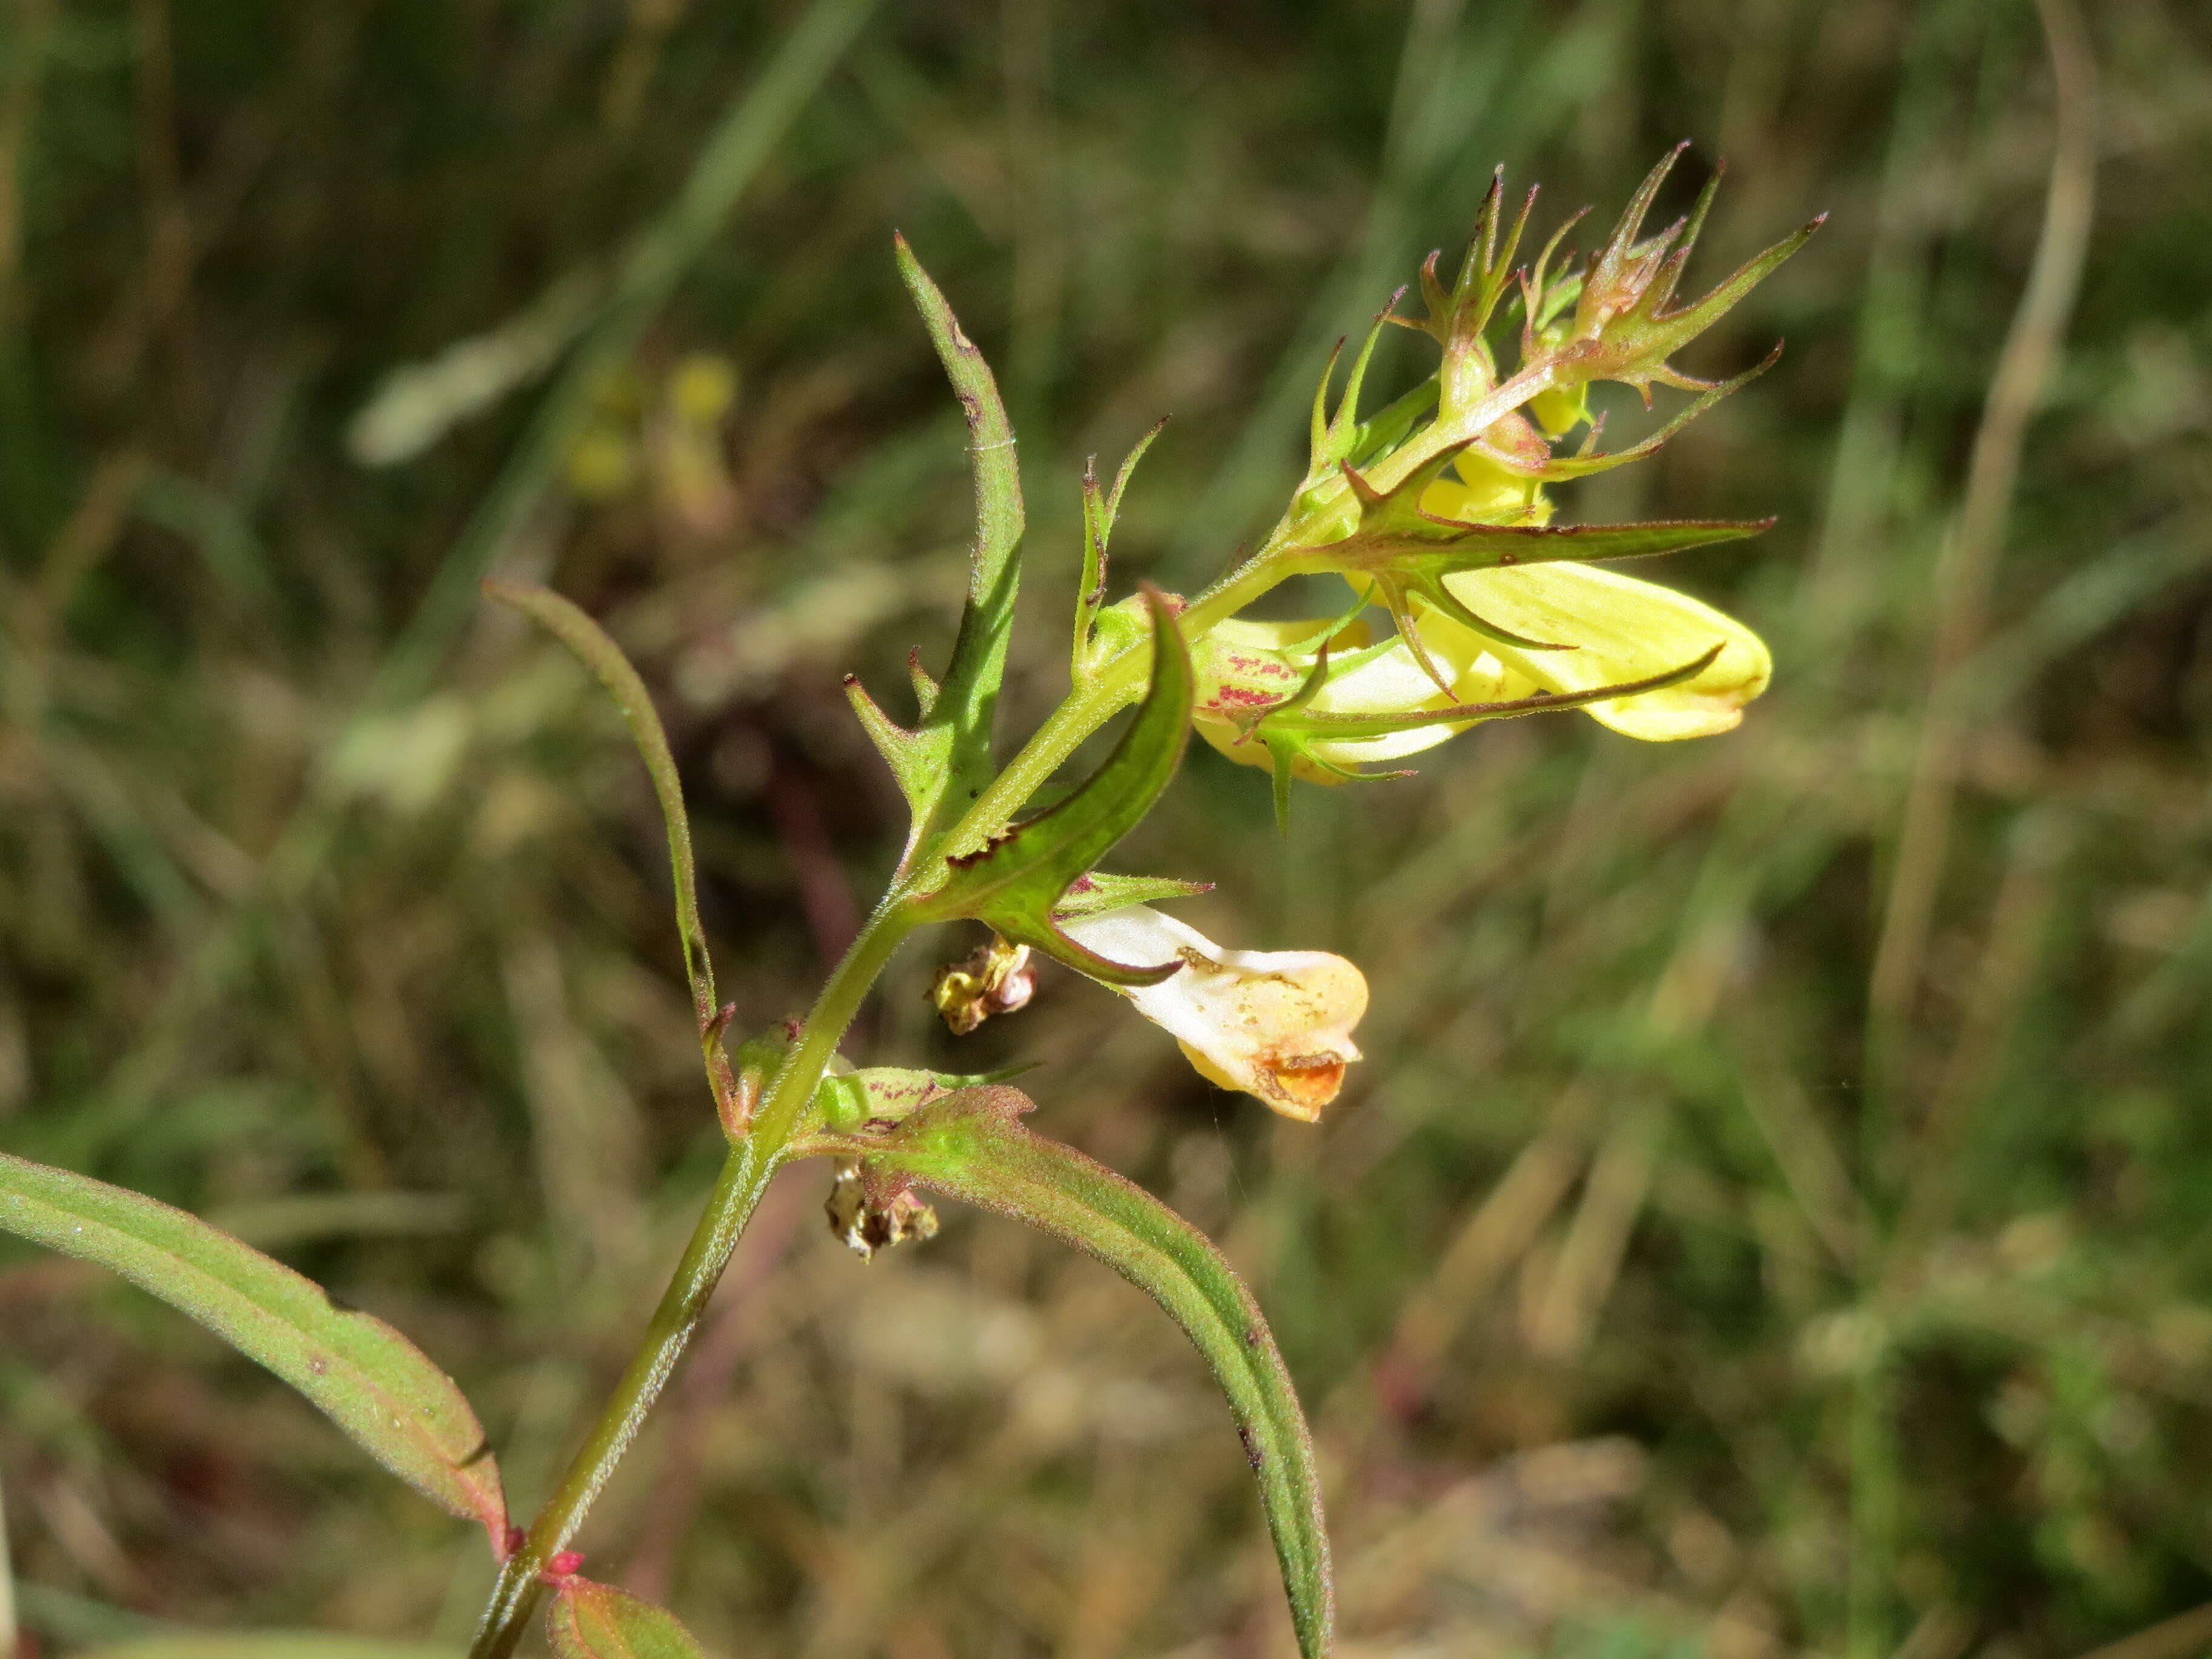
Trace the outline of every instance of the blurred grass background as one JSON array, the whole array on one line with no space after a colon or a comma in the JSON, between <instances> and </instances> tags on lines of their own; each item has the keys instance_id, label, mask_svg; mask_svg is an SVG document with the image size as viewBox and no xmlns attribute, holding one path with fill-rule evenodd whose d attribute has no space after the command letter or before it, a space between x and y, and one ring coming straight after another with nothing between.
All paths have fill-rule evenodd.
<instances>
[{"instance_id":1,"label":"blurred grass background","mask_svg":"<svg viewBox=\"0 0 2212 1659\"><path fill-rule=\"evenodd\" d=\"M1225 1242L1276 1321L1329 1462L1348 1655L2061 1659L2188 1659L2212 1642L2212 1164L2204 994L2212 972L2212 17L2183 0L2108 0L2087 21L2097 105L2074 150L2097 185L2081 293L2048 377L1993 419L2029 418L2013 489L1984 420L2065 131L2044 27L2027 0L1449 0L882 6L634 0L5 0L0 58L0 1144L194 1207L403 1327L463 1382L494 1434L519 1508L541 1497L639 1330L720 1156L692 1053L653 801L611 714L558 652L472 602L478 566L554 583L608 622L656 687L695 804L708 927L744 1027L799 1009L889 869L902 817L837 690L848 667L893 693L908 644L943 659L969 512L956 411L888 258L902 228L997 366L1022 433L1033 532L1006 733L1060 693L1081 463L1176 416L1129 495L1115 574L1193 589L1273 517L1327 347L1468 228L1493 163L1607 219L1661 149L1696 140L1662 211L1732 161L1692 285L1826 208L1825 232L1686 360L1730 373L1787 335L1783 363L1645 464L1562 492L1572 516L1780 514L1764 540L1679 557L1659 574L1747 615L1776 646L1777 685L1730 738L1646 749L1570 715L1479 731L1403 782L1301 797L1288 843L1274 839L1263 778L1202 750L1120 866L1218 880L1191 919L1237 944L1337 948L1370 973L1369 1060L1318 1130L1207 1089L1160 1035L1062 975L1030 1011L956 1045L921 994L952 938L908 949L853 1049L972 1068L1033 1057L1041 1125L1146 1182ZM816 1659L1261 1659L1289 1650L1243 1460L1194 1358L1135 1291L992 1220L863 1267L827 1236L811 1166L780 1182L676 1389L583 1538L593 1573L666 1599L718 1650ZM469 1543L246 1363L96 1272L0 1253L0 1473L21 1616L46 1653L181 1626L288 1625L464 1642L489 1579ZM483 406L355 426L393 370L428 362Z\"/></svg>"}]
</instances>

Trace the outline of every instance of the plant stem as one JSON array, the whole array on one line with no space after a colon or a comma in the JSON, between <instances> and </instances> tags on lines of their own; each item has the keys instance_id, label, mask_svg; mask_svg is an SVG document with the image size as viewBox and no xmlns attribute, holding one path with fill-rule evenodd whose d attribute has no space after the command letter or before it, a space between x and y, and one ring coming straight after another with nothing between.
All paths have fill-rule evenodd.
<instances>
[{"instance_id":1,"label":"plant stem","mask_svg":"<svg viewBox=\"0 0 2212 1659\"><path fill-rule=\"evenodd\" d=\"M754 1138L733 1146L713 1194L647 1331L590 1436L529 1531L526 1540L503 1567L471 1651L471 1659L501 1659L512 1653L544 1589L540 1576L553 1556L567 1547L666 1382L704 1311L745 1224L782 1158Z\"/></svg>"},{"instance_id":2,"label":"plant stem","mask_svg":"<svg viewBox=\"0 0 2212 1659\"><path fill-rule=\"evenodd\" d=\"M896 889L879 903L832 973L800 1029L797 1042L766 1090L756 1115L750 1141L771 1146L780 1158L841 1040L892 953L917 923Z\"/></svg>"},{"instance_id":3,"label":"plant stem","mask_svg":"<svg viewBox=\"0 0 2212 1659\"><path fill-rule=\"evenodd\" d=\"M503 1566L471 1652L471 1659L507 1659L544 1589L541 1576L552 1558L568 1547L674 1371L769 1180L789 1158L791 1137L836 1047L890 957L914 924L896 898L886 898L834 970L760 1103L750 1133L735 1144L645 1334L590 1434L520 1547Z\"/></svg>"},{"instance_id":4,"label":"plant stem","mask_svg":"<svg viewBox=\"0 0 2212 1659\"><path fill-rule=\"evenodd\" d=\"M1073 693L1041 725L948 833L941 845L947 853L965 854L1000 832L1024 805L1080 744L1140 693L1144 684L1142 652L1133 647L1103 667L1089 685ZM943 877L941 860L924 860L905 885L935 887Z\"/></svg>"}]
</instances>

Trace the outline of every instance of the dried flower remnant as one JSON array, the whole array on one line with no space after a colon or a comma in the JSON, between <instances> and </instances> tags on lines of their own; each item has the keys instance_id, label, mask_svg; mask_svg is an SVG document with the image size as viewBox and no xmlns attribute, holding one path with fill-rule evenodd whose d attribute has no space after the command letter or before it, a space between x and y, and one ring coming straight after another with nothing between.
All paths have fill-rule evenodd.
<instances>
[{"instance_id":1,"label":"dried flower remnant","mask_svg":"<svg viewBox=\"0 0 2212 1659\"><path fill-rule=\"evenodd\" d=\"M1140 1012L1171 1034L1200 1073L1222 1087L1248 1092L1285 1116L1312 1122L1340 1092L1348 1065L1362 1057L1350 1034L1367 1007L1367 985L1358 967L1342 957L1322 951L1249 951L1225 950L1182 922L1142 905L1067 921L1066 930L1087 947L1116 961L1180 960L1182 970L1157 984L1122 990Z\"/></svg>"},{"instance_id":2,"label":"dried flower remnant","mask_svg":"<svg viewBox=\"0 0 2212 1659\"><path fill-rule=\"evenodd\" d=\"M996 934L963 960L940 968L933 982L929 997L953 1035L969 1035L992 1016L1017 1012L1030 1002L1036 988L1036 971L1028 945L1015 945Z\"/></svg>"},{"instance_id":3,"label":"dried flower remnant","mask_svg":"<svg viewBox=\"0 0 2212 1659\"><path fill-rule=\"evenodd\" d=\"M841 1158L835 1161L831 1190L823 1207L833 1235L864 1260L871 1260L877 1250L914 1241L927 1241L937 1233L939 1223L933 1207L909 1190L899 1190L883 1202L872 1194L860 1159Z\"/></svg>"}]
</instances>

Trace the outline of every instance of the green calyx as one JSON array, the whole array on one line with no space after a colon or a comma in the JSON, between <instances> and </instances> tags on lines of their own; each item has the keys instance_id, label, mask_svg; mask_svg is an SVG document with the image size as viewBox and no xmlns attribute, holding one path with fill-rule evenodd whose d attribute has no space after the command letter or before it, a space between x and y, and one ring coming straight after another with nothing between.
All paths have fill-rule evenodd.
<instances>
[{"instance_id":1,"label":"green calyx","mask_svg":"<svg viewBox=\"0 0 2212 1659\"><path fill-rule=\"evenodd\" d=\"M1718 163L1690 213L1649 238L1638 239L1644 218L1686 143L1663 157L1647 176L1579 284L1572 328L1559 356L1565 380L1614 380L1636 386L1647 395L1653 382L1689 390L1712 391L1717 384L1684 374L1667 363L1667 358L1710 327L1804 244L1826 220L1821 215L1754 257L1702 298L1686 306L1668 308L1726 169Z\"/></svg>"}]
</instances>

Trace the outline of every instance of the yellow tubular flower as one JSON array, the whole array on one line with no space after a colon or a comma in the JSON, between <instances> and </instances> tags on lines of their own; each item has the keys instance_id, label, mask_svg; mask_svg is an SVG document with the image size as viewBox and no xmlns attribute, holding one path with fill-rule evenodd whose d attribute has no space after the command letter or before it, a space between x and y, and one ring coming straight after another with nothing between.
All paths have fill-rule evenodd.
<instances>
[{"instance_id":1,"label":"yellow tubular flower","mask_svg":"<svg viewBox=\"0 0 2212 1659\"><path fill-rule=\"evenodd\" d=\"M1587 712L1611 729L1644 741L1667 741L1717 734L1739 725L1744 707L1765 690L1772 665L1765 644L1747 626L1687 595L1603 568L1559 562L1462 573L1444 577L1446 587L1478 617L1524 637L1574 646L1575 650L1531 651L1488 640L1432 610L1419 617L1419 633L1431 652L1452 655L1482 651L1503 666L1556 692L1574 692L1657 676L1722 646L1718 658L1690 680L1657 690L1587 705Z\"/></svg>"},{"instance_id":2,"label":"yellow tubular flower","mask_svg":"<svg viewBox=\"0 0 2212 1659\"><path fill-rule=\"evenodd\" d=\"M1224 1088L1249 1092L1285 1116L1312 1122L1339 1093L1347 1065L1361 1057L1350 1033L1365 1011L1369 991L1358 968L1342 957L1318 951L1261 952L1225 950L1179 921L1146 906L1131 906L1062 922L1065 931L1088 948L1118 962L1141 964L1180 960L1182 969L1154 986L1116 989L1174 1037L1200 1073Z\"/></svg>"},{"instance_id":3,"label":"yellow tubular flower","mask_svg":"<svg viewBox=\"0 0 2212 1659\"><path fill-rule=\"evenodd\" d=\"M1565 561L1463 572L1443 579L1449 591L1477 616L1514 635L1577 647L1567 651L1535 652L1494 641L1431 610L1418 622L1422 642L1449 675L1462 702L1490 701L1528 695L1521 685L1567 694L1647 678L1695 660L1719 644L1720 656L1692 679L1662 690L1587 705L1587 713L1616 732L1646 741L1664 741L1717 734L1740 725L1743 708L1766 688L1772 664L1765 646L1751 629L1711 607L1674 591L1602 568ZM1455 459L1453 471L1428 485L1419 504L1426 514L1468 524L1548 524L1553 508L1537 482L1471 448ZM1492 447L1533 467L1550 458L1550 446L1527 419L1515 413L1483 434ZM1464 682L1471 667L1492 670L1505 690L1489 691ZM1564 421L1570 410L1547 410Z\"/></svg>"}]
</instances>

